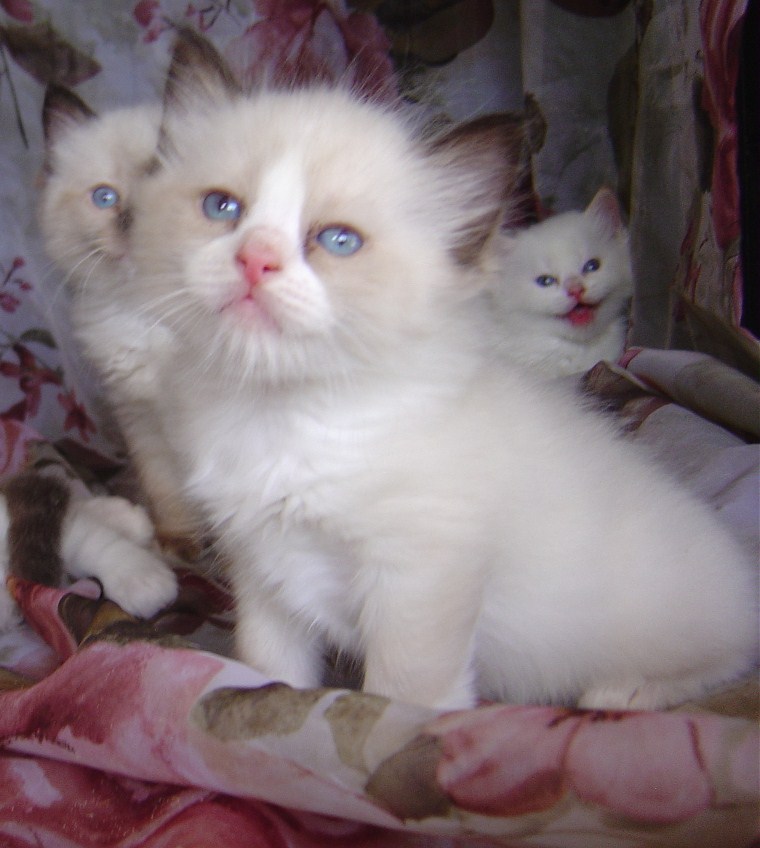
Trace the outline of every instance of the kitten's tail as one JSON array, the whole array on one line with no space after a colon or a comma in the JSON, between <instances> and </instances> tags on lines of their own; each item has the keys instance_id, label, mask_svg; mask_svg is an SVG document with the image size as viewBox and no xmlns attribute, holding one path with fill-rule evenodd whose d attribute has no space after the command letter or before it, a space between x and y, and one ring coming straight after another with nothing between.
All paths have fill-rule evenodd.
<instances>
[{"instance_id":1,"label":"kitten's tail","mask_svg":"<svg viewBox=\"0 0 760 848\"><path fill-rule=\"evenodd\" d=\"M63 576L63 565L60 553L60 544L63 521L69 505L69 490L62 481L35 471L18 473L5 481L0 488L0 493L3 497L7 524L7 552L9 574L28 580L50 586L59 586Z\"/></svg>"}]
</instances>

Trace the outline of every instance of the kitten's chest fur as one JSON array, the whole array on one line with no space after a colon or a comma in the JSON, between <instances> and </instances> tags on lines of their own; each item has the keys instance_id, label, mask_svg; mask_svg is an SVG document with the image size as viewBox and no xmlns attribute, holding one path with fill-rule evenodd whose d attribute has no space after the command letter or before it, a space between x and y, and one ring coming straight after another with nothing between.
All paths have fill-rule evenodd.
<instances>
[{"instance_id":1,"label":"kitten's chest fur","mask_svg":"<svg viewBox=\"0 0 760 848\"><path fill-rule=\"evenodd\" d=\"M194 496L206 503L218 522L235 521L245 533L252 523L263 526L273 521L282 527L322 526L330 515L340 514L356 497L372 446L393 428L394 417L389 406L380 400L362 407L358 400L330 397L317 393L311 397L285 397L229 400L222 398L202 415L195 417L185 435L190 443L187 455L191 457L190 487ZM200 427L210 436L204 439L192 432Z\"/></svg>"},{"instance_id":2,"label":"kitten's chest fur","mask_svg":"<svg viewBox=\"0 0 760 848\"><path fill-rule=\"evenodd\" d=\"M246 565L231 572L239 593L263 584L275 588L283 603L295 614L309 616L336 644L352 644L357 640L355 628L362 602L361 583L356 574L357 561L356 548L361 530L356 518L377 478L368 459L382 435L394 430L391 410L378 402L362 410L356 402L318 399L284 402L262 400L238 403L209 425L208 436L193 452L196 458L189 477L191 493L218 527L223 547L235 561Z\"/></svg>"},{"instance_id":3,"label":"kitten's chest fur","mask_svg":"<svg viewBox=\"0 0 760 848\"><path fill-rule=\"evenodd\" d=\"M603 331L593 338L570 338L560 333L554 325L558 319L521 316L522 320L515 323L508 332L501 332L494 343L497 348L511 359L524 365L536 367L550 374L559 375L568 375L588 370L601 360L617 361L624 346L625 338L625 326L621 318L617 318L606 326Z\"/></svg>"}]
</instances>

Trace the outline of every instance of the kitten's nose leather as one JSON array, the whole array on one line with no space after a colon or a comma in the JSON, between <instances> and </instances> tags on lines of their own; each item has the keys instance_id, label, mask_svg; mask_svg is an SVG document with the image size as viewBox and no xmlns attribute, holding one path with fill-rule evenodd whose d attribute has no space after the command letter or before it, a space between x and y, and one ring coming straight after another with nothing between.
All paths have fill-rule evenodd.
<instances>
[{"instance_id":1,"label":"kitten's nose leather","mask_svg":"<svg viewBox=\"0 0 760 848\"><path fill-rule=\"evenodd\" d=\"M265 243L255 240L249 240L237 251L236 260L242 268L244 275L250 286L256 286L260 284L267 274L281 270L282 266L281 256L277 250Z\"/></svg>"},{"instance_id":2,"label":"kitten's nose leather","mask_svg":"<svg viewBox=\"0 0 760 848\"><path fill-rule=\"evenodd\" d=\"M581 299L585 292L585 287L582 280L578 277L569 277L565 282L565 288L568 294L578 300Z\"/></svg>"}]
</instances>

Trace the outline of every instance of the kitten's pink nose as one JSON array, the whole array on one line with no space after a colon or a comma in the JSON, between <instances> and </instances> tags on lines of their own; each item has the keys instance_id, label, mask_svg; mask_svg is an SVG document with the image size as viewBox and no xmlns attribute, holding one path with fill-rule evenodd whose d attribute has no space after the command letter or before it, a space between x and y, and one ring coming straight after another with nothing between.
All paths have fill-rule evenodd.
<instances>
[{"instance_id":1,"label":"kitten's pink nose","mask_svg":"<svg viewBox=\"0 0 760 848\"><path fill-rule=\"evenodd\" d=\"M569 295L577 300L581 300L586 291L585 286L581 278L577 276L572 276L565 281L565 289Z\"/></svg>"},{"instance_id":2,"label":"kitten's pink nose","mask_svg":"<svg viewBox=\"0 0 760 848\"><path fill-rule=\"evenodd\" d=\"M237 262L241 266L244 276L251 287L259 285L267 274L278 271L282 269L282 260L278 251L270 245L254 239L250 239L240 247L235 257Z\"/></svg>"}]
</instances>

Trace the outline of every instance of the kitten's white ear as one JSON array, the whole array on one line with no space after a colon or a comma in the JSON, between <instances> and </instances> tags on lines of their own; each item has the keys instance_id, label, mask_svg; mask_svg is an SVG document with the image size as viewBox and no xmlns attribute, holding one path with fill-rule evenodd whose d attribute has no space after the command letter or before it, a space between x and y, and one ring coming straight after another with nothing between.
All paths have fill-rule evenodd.
<instances>
[{"instance_id":1,"label":"kitten's white ear","mask_svg":"<svg viewBox=\"0 0 760 848\"><path fill-rule=\"evenodd\" d=\"M463 265L475 263L489 239L505 216L508 205L513 202L525 169L524 158L525 137L519 122L509 113L483 116L457 126L429 142L429 156L438 170L441 200L449 208L451 216L452 252L458 262Z\"/></svg>"},{"instance_id":2,"label":"kitten's white ear","mask_svg":"<svg viewBox=\"0 0 760 848\"><path fill-rule=\"evenodd\" d=\"M169 146L170 124L175 117L219 102L220 98L230 98L240 93L241 88L225 61L212 44L192 29L184 27L179 29L169 68L163 96L164 112L159 137L159 150L165 150Z\"/></svg>"},{"instance_id":3,"label":"kitten's white ear","mask_svg":"<svg viewBox=\"0 0 760 848\"><path fill-rule=\"evenodd\" d=\"M86 122L96 117L96 113L80 98L72 91L58 84L51 83L46 87L42 111L42 121L46 155L45 162L45 170L49 172L51 167L50 154L52 149L61 136L72 127Z\"/></svg>"},{"instance_id":4,"label":"kitten's white ear","mask_svg":"<svg viewBox=\"0 0 760 848\"><path fill-rule=\"evenodd\" d=\"M610 236L616 236L623 230L625 226L620 205L614 192L604 185L598 191L585 210L585 214L595 219L599 224L604 232Z\"/></svg>"}]
</instances>

